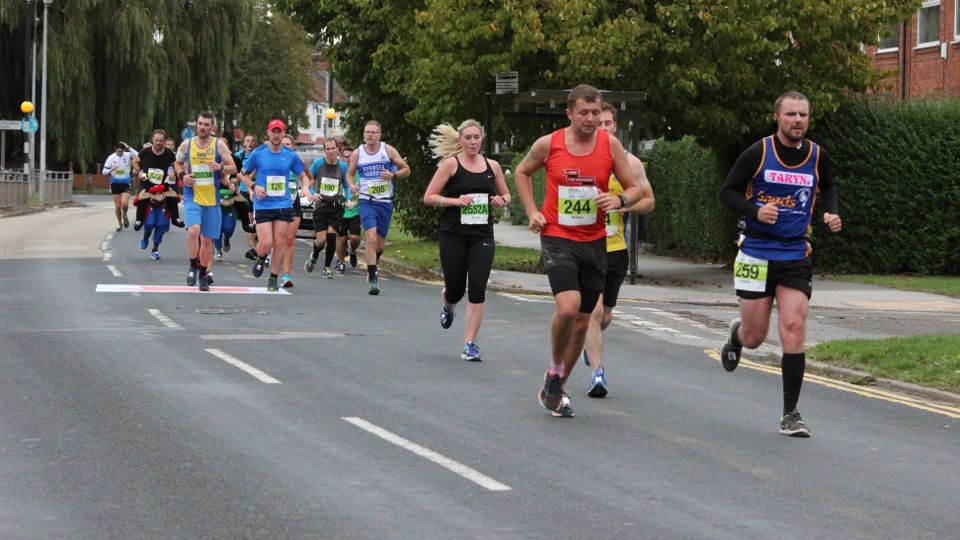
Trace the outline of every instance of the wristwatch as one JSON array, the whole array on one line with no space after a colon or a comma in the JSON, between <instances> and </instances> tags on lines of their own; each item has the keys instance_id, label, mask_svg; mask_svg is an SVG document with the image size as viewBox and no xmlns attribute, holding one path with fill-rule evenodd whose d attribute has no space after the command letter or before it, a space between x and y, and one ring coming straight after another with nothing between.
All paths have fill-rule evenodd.
<instances>
[{"instance_id":1,"label":"wristwatch","mask_svg":"<svg viewBox=\"0 0 960 540\"><path fill-rule=\"evenodd\" d=\"M625 209L628 205L628 199L622 193L619 195L619 199L621 204L621 209Z\"/></svg>"}]
</instances>

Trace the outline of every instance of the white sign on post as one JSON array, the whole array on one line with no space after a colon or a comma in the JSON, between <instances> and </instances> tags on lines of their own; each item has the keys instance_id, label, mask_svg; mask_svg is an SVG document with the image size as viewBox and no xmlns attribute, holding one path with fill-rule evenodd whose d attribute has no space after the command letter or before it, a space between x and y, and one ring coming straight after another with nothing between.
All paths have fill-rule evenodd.
<instances>
[{"instance_id":1,"label":"white sign on post","mask_svg":"<svg viewBox=\"0 0 960 540\"><path fill-rule=\"evenodd\" d=\"M0 130L12 130L21 131L21 120L0 120Z\"/></svg>"},{"instance_id":2,"label":"white sign on post","mask_svg":"<svg viewBox=\"0 0 960 540\"><path fill-rule=\"evenodd\" d=\"M496 75L496 94L500 95L507 94L516 94L519 90L519 75L517 71L509 71L505 72L501 72Z\"/></svg>"}]
</instances>

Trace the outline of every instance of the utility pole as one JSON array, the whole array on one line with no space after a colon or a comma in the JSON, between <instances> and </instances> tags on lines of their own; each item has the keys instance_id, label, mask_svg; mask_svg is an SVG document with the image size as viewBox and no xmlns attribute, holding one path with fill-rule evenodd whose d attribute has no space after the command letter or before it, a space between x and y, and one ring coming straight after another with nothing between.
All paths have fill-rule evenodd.
<instances>
[{"instance_id":1,"label":"utility pole","mask_svg":"<svg viewBox=\"0 0 960 540\"><path fill-rule=\"evenodd\" d=\"M32 33L34 24L33 20L34 4L33 0L25 0L24 5L24 95L24 101L33 102L32 95L32 83L33 76L31 68ZM30 140L30 136L25 133L24 142L24 173L29 180L31 171Z\"/></svg>"}]
</instances>

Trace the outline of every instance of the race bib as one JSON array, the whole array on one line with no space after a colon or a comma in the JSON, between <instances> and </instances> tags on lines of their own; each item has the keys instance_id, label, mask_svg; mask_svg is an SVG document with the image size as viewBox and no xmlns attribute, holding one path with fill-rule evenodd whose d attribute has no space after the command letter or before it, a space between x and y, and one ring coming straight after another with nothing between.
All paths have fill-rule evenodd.
<instances>
[{"instance_id":1,"label":"race bib","mask_svg":"<svg viewBox=\"0 0 960 540\"><path fill-rule=\"evenodd\" d=\"M376 180L372 179L367 181L367 194L375 198L389 198L391 195L391 186L389 180Z\"/></svg>"},{"instance_id":2,"label":"race bib","mask_svg":"<svg viewBox=\"0 0 960 540\"><path fill-rule=\"evenodd\" d=\"M288 183L289 192L291 197L291 200L295 202L298 197L299 183L298 181L289 180Z\"/></svg>"},{"instance_id":3,"label":"race bib","mask_svg":"<svg viewBox=\"0 0 960 540\"><path fill-rule=\"evenodd\" d=\"M318 191L320 195L328 197L333 197L339 194L339 189L340 183L338 179L321 177Z\"/></svg>"},{"instance_id":4,"label":"race bib","mask_svg":"<svg viewBox=\"0 0 960 540\"><path fill-rule=\"evenodd\" d=\"M558 223L567 226L584 226L596 224L597 219L597 208L594 199L597 195L596 186L559 186L558 193Z\"/></svg>"},{"instance_id":5,"label":"race bib","mask_svg":"<svg viewBox=\"0 0 960 540\"><path fill-rule=\"evenodd\" d=\"M473 198L473 202L466 206L461 207L460 212L460 222L464 225L485 225L489 223L489 195L484 193L467 194Z\"/></svg>"},{"instance_id":6,"label":"race bib","mask_svg":"<svg viewBox=\"0 0 960 540\"><path fill-rule=\"evenodd\" d=\"M146 171L146 176L149 181L154 184L162 184L164 177L164 172L160 169L155 168L151 168Z\"/></svg>"},{"instance_id":7,"label":"race bib","mask_svg":"<svg viewBox=\"0 0 960 540\"><path fill-rule=\"evenodd\" d=\"M286 195L286 177L278 175L274 176L267 176L266 181L266 190L267 196L273 197L284 196Z\"/></svg>"},{"instance_id":8,"label":"race bib","mask_svg":"<svg viewBox=\"0 0 960 540\"><path fill-rule=\"evenodd\" d=\"M607 237L612 237L618 235L622 221L622 214L619 212L606 212L606 225L605 229Z\"/></svg>"},{"instance_id":9,"label":"race bib","mask_svg":"<svg viewBox=\"0 0 960 540\"><path fill-rule=\"evenodd\" d=\"M195 185L200 186L210 185L211 187L214 183L214 172L205 164L192 165L192 175L195 181Z\"/></svg>"},{"instance_id":10,"label":"race bib","mask_svg":"<svg viewBox=\"0 0 960 540\"><path fill-rule=\"evenodd\" d=\"M118 178L122 178L127 176L127 170L128 169L119 167L114 171L113 176Z\"/></svg>"},{"instance_id":11,"label":"race bib","mask_svg":"<svg viewBox=\"0 0 960 540\"><path fill-rule=\"evenodd\" d=\"M739 290L757 292L762 292L766 290L766 286L768 267L768 261L748 256L740 250L734 264L734 281L735 289Z\"/></svg>"}]
</instances>

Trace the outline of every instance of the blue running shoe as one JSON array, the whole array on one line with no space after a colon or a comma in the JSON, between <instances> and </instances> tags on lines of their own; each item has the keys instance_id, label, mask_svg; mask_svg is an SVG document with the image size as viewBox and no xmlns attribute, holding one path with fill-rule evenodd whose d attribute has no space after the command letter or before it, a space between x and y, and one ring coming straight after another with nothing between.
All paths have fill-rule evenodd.
<instances>
[{"instance_id":1,"label":"blue running shoe","mask_svg":"<svg viewBox=\"0 0 960 540\"><path fill-rule=\"evenodd\" d=\"M601 367L593 371L591 381L591 385L588 391L589 397L601 398L606 396L608 392L607 389L607 384L603 367Z\"/></svg>"},{"instance_id":2,"label":"blue running shoe","mask_svg":"<svg viewBox=\"0 0 960 540\"><path fill-rule=\"evenodd\" d=\"M153 250L150 255L151 259L154 260L159 260L162 258L157 250Z\"/></svg>"},{"instance_id":3,"label":"blue running shoe","mask_svg":"<svg viewBox=\"0 0 960 540\"><path fill-rule=\"evenodd\" d=\"M461 360L480 362L478 361L483 361L478 347L475 342L469 342L464 345L463 351L461 355Z\"/></svg>"},{"instance_id":4,"label":"blue running shoe","mask_svg":"<svg viewBox=\"0 0 960 540\"><path fill-rule=\"evenodd\" d=\"M448 309L443 304L441 307L440 322L442 329L449 329L451 326L455 317L455 313L452 309Z\"/></svg>"},{"instance_id":5,"label":"blue running shoe","mask_svg":"<svg viewBox=\"0 0 960 540\"><path fill-rule=\"evenodd\" d=\"M140 239L139 243L139 247L142 249L147 249L148 245L148 239L145 237Z\"/></svg>"}]
</instances>

